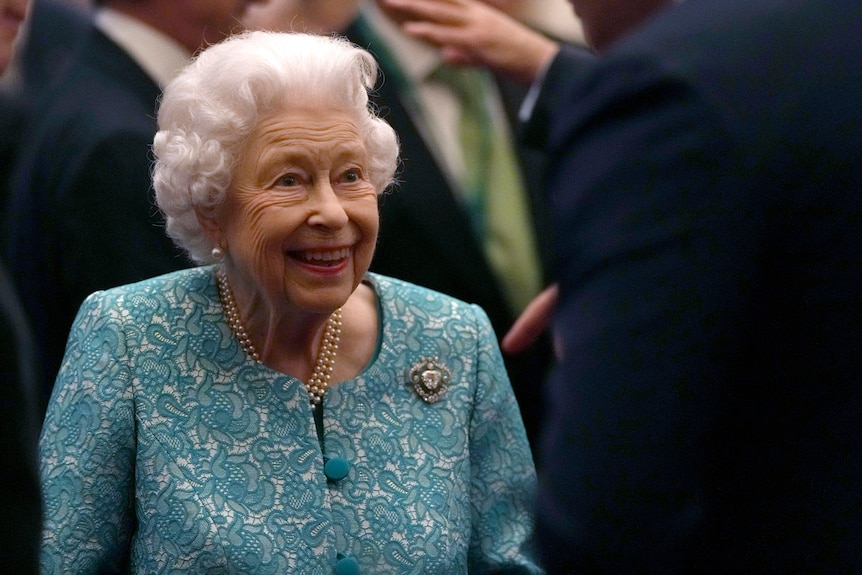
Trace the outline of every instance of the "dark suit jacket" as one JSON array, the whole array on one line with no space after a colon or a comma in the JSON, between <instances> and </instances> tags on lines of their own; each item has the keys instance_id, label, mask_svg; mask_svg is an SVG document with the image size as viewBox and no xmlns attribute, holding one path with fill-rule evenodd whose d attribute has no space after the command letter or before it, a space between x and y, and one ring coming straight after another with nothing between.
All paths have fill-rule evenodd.
<instances>
[{"instance_id":1,"label":"dark suit jacket","mask_svg":"<svg viewBox=\"0 0 862 575\"><path fill-rule=\"evenodd\" d=\"M469 216L459 201L412 119L394 78L399 75L390 66L374 38L365 33L365 28L355 23L344 32L349 39L377 56L385 80L379 83L373 98L383 117L399 134L402 164L397 176L401 184L381 198L381 223L378 246L371 267L373 271L403 279L479 305L487 312L498 336L502 337L516 319L505 302L500 283L494 275L480 242L472 231ZM529 436L534 441L540 421L540 387L550 359L548 341L544 339L522 357L506 357L507 368L520 404ZM530 198L543 269L547 276L552 261L547 213L544 206L541 177L544 169L544 153L525 147L518 151ZM501 92L509 113L513 119L525 93L510 85L501 84Z\"/></svg>"},{"instance_id":2,"label":"dark suit jacket","mask_svg":"<svg viewBox=\"0 0 862 575\"><path fill-rule=\"evenodd\" d=\"M30 29L20 50L21 64L25 83L32 94L39 94L53 85L63 75L91 24L92 12L66 0L32 0L30 18Z\"/></svg>"},{"instance_id":3,"label":"dark suit jacket","mask_svg":"<svg viewBox=\"0 0 862 575\"><path fill-rule=\"evenodd\" d=\"M46 387L50 387L63 353L68 332L81 301L93 291L135 281L185 266L187 262L166 236L150 190L150 148L155 131L155 105L160 89L128 55L99 31L92 29L64 78L44 101L39 102L16 166L8 220L10 236L7 257L33 325L46 376Z\"/></svg>"},{"instance_id":4,"label":"dark suit jacket","mask_svg":"<svg viewBox=\"0 0 862 575\"><path fill-rule=\"evenodd\" d=\"M556 324L565 356L548 390L550 404L541 461L540 538L549 573L857 573L862 569L862 304L862 12L857 0L690 0L661 15L580 74L566 64L565 52L553 65L544 89L563 104L545 112L550 124L546 142L556 167L549 175L557 242L561 298Z\"/></svg>"}]
</instances>

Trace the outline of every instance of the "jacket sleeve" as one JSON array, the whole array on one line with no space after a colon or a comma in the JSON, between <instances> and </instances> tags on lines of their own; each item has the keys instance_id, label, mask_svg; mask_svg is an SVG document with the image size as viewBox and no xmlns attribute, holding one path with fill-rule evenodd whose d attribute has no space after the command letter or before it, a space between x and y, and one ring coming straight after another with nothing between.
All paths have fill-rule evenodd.
<instances>
[{"instance_id":1,"label":"jacket sleeve","mask_svg":"<svg viewBox=\"0 0 862 575\"><path fill-rule=\"evenodd\" d=\"M65 356L49 405L40 440L40 468L44 505L44 519L41 558L41 573L69 575L75 574L124 572L128 561L130 541L134 526L133 494L134 490L135 430L130 380L122 320L102 293L95 293L84 302L72 327Z\"/></svg>"},{"instance_id":2,"label":"jacket sleeve","mask_svg":"<svg viewBox=\"0 0 862 575\"><path fill-rule=\"evenodd\" d=\"M472 530L470 549L469 570L471 574L523 574L542 573L534 561L529 546L533 531L533 510L536 476L530 448L517 403L506 372L496 338L486 315L478 306L472 306L476 313L478 336L477 384L474 411L470 426L470 439Z\"/></svg>"}]
</instances>

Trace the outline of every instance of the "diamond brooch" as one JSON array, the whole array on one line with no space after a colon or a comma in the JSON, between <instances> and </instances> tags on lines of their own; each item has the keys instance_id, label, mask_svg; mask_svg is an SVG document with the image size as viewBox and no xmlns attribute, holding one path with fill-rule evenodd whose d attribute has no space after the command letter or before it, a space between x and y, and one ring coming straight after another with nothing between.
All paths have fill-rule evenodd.
<instances>
[{"instance_id":1,"label":"diamond brooch","mask_svg":"<svg viewBox=\"0 0 862 575\"><path fill-rule=\"evenodd\" d=\"M409 384L413 387L415 391L426 403L433 404L440 400L447 390L450 383L451 375L449 369L439 361L437 357L424 357L409 370Z\"/></svg>"}]
</instances>

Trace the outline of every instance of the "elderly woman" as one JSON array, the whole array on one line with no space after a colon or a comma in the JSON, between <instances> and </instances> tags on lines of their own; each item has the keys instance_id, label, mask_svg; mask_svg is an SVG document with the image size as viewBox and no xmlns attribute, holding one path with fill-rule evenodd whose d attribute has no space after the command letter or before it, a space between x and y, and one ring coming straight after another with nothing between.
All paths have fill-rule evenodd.
<instances>
[{"instance_id":1,"label":"elderly woman","mask_svg":"<svg viewBox=\"0 0 862 575\"><path fill-rule=\"evenodd\" d=\"M539 571L524 550L533 525L530 510L535 473L522 423L489 322L480 308L397 280L368 273L378 231L377 196L391 183L397 160L397 141L392 129L369 109L367 92L377 76L371 55L341 40L305 35L255 32L209 47L166 89L159 111L154 184L170 235L203 266L91 295L78 313L40 441L46 519L42 558L43 571L62 574L122 571L135 573L388 574L533 573Z\"/></svg>"}]
</instances>

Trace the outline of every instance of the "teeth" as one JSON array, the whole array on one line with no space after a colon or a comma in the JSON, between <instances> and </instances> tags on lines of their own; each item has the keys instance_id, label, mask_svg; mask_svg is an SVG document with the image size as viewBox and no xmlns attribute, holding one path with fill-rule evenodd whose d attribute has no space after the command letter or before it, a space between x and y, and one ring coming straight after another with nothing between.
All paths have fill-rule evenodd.
<instances>
[{"instance_id":1,"label":"teeth","mask_svg":"<svg viewBox=\"0 0 862 575\"><path fill-rule=\"evenodd\" d=\"M349 248L343 248L339 250L329 251L302 252L302 257L307 261L327 261L340 260L346 258L349 254Z\"/></svg>"}]
</instances>

